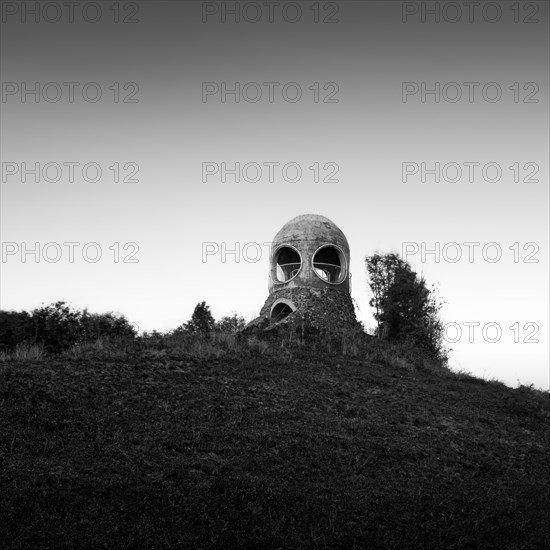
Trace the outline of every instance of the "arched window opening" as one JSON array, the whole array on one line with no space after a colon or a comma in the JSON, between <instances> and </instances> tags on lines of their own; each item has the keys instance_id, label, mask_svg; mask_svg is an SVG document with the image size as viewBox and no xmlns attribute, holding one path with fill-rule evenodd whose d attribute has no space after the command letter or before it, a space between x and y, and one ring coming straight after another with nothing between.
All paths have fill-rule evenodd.
<instances>
[{"instance_id":1,"label":"arched window opening","mask_svg":"<svg viewBox=\"0 0 550 550\"><path fill-rule=\"evenodd\" d=\"M275 265L275 276L278 282L282 283L287 282L299 273L301 265L301 258L298 252L294 249L287 246L283 246L277 250L274 261Z\"/></svg>"},{"instance_id":2,"label":"arched window opening","mask_svg":"<svg viewBox=\"0 0 550 550\"><path fill-rule=\"evenodd\" d=\"M335 284L342 282L345 277L345 267L342 253L336 248L332 246L325 246L318 250L314 256L313 263L314 272L325 282Z\"/></svg>"},{"instance_id":3,"label":"arched window opening","mask_svg":"<svg viewBox=\"0 0 550 550\"><path fill-rule=\"evenodd\" d=\"M284 303L277 303L273 308L271 314L271 323L275 323L287 317L293 310L288 304Z\"/></svg>"}]
</instances>

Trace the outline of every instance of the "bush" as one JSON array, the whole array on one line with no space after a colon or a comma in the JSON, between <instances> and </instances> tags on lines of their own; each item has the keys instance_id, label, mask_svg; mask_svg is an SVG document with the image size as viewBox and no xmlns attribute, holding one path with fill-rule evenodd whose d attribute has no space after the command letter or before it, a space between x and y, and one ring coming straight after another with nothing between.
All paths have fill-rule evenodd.
<instances>
[{"instance_id":1,"label":"bush","mask_svg":"<svg viewBox=\"0 0 550 550\"><path fill-rule=\"evenodd\" d=\"M40 349L40 355L44 352L58 353L71 349L76 345L94 342L102 338L112 338L133 339L135 335L135 330L125 317L114 313L90 314L87 310L81 311L74 309L64 301L59 301L30 311L14 312L0 311L0 352L4 352L4 357L11 355L16 358L21 356L23 349L35 349L34 354Z\"/></svg>"},{"instance_id":2,"label":"bush","mask_svg":"<svg viewBox=\"0 0 550 550\"><path fill-rule=\"evenodd\" d=\"M215 330L222 333L226 333L235 334L245 328L246 322L244 317L233 314L233 316L224 316L221 320L216 322L215 326Z\"/></svg>"},{"instance_id":3,"label":"bush","mask_svg":"<svg viewBox=\"0 0 550 550\"><path fill-rule=\"evenodd\" d=\"M59 301L49 305L38 308L32 311L32 324L35 335L35 342L39 342L43 344L46 351L57 353L68 349L78 342L82 332L81 315L79 311L72 309L65 301Z\"/></svg>"},{"instance_id":4,"label":"bush","mask_svg":"<svg viewBox=\"0 0 550 550\"><path fill-rule=\"evenodd\" d=\"M0 311L0 351L6 353L10 353L14 351L17 345L34 341L34 334L32 329L31 318L30 314L25 311L20 312L8 311Z\"/></svg>"}]
</instances>

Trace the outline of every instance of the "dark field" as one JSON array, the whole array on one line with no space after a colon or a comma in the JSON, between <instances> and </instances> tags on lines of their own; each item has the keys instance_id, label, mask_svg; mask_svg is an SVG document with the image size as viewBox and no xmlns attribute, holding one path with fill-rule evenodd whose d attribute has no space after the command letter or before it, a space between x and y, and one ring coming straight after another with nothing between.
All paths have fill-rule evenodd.
<instances>
[{"instance_id":1,"label":"dark field","mask_svg":"<svg viewBox=\"0 0 550 550\"><path fill-rule=\"evenodd\" d=\"M288 353L226 354L217 359L159 350L133 357L62 358L0 364L0 548L227 548L496 549L550 549L550 394L526 388L513 389L465 375L411 364L401 359L374 362L340 357L290 357Z\"/></svg>"}]
</instances>

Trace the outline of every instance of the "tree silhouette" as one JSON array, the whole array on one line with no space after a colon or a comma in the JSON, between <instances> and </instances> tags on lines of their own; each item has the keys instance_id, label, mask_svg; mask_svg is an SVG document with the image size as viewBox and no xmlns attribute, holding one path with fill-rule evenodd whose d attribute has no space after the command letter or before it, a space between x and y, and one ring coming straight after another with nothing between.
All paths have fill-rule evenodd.
<instances>
[{"instance_id":1,"label":"tree silhouette","mask_svg":"<svg viewBox=\"0 0 550 550\"><path fill-rule=\"evenodd\" d=\"M204 300L196 305L191 318L184 326L185 330L191 333L208 336L215 327L215 321L208 305L207 306Z\"/></svg>"},{"instance_id":2,"label":"tree silhouette","mask_svg":"<svg viewBox=\"0 0 550 550\"><path fill-rule=\"evenodd\" d=\"M409 264L394 253L382 254L376 253L366 259L369 285L373 294L369 304L375 308L374 316L378 324L376 334L380 338L396 342L408 342L431 355L441 358L445 357L443 346L443 325L438 315L443 303L436 298L434 288L428 290L424 277L419 277Z\"/></svg>"}]
</instances>

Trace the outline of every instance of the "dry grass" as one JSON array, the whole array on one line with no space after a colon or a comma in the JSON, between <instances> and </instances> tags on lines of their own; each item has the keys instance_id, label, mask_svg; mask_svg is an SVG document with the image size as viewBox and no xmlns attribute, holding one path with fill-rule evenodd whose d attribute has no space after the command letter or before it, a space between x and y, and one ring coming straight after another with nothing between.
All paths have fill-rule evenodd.
<instances>
[{"instance_id":1,"label":"dry grass","mask_svg":"<svg viewBox=\"0 0 550 550\"><path fill-rule=\"evenodd\" d=\"M0 362L19 361L27 361L40 360L45 357L43 344L25 344L21 343L16 345L15 350L12 352L0 351Z\"/></svg>"}]
</instances>

